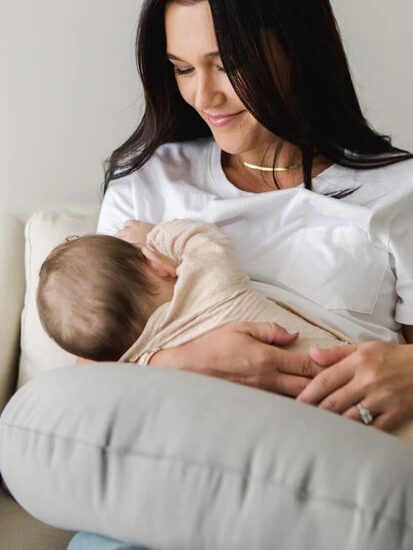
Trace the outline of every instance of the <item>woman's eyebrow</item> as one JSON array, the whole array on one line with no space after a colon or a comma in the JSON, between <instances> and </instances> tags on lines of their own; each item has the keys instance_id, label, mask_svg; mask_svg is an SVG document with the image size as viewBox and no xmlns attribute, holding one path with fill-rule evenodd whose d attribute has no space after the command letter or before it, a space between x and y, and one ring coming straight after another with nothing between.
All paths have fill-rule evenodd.
<instances>
[{"instance_id":1,"label":"woman's eyebrow","mask_svg":"<svg viewBox=\"0 0 413 550\"><path fill-rule=\"evenodd\" d=\"M205 54L204 57L219 57L220 55L221 54L217 51L213 51ZM168 59L171 59L179 61L184 61L184 60L168 52L166 53Z\"/></svg>"}]
</instances>

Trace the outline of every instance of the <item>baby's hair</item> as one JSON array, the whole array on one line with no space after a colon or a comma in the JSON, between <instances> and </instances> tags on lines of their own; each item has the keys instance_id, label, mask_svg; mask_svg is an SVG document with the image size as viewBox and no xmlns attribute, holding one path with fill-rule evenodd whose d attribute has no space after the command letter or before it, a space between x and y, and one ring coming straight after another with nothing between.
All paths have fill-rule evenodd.
<instances>
[{"instance_id":1,"label":"baby's hair","mask_svg":"<svg viewBox=\"0 0 413 550\"><path fill-rule=\"evenodd\" d=\"M140 249L129 243L118 238L104 235L86 235L74 240L67 241L53 249L41 267L37 295L37 304L41 323L48 334L57 344L70 353L81 357L99 361L109 361L118 360L121 356L139 337L151 313L151 301L156 291L145 271L145 259Z\"/></svg>"}]
</instances>

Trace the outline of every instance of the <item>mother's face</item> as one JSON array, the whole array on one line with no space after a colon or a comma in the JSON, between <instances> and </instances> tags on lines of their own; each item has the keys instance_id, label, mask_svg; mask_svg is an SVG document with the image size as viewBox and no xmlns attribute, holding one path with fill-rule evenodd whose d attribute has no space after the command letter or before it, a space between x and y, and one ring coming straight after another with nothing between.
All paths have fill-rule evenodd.
<instances>
[{"instance_id":1,"label":"mother's face","mask_svg":"<svg viewBox=\"0 0 413 550\"><path fill-rule=\"evenodd\" d=\"M183 98L209 126L216 141L223 150L231 154L238 154L261 149L274 141L274 136L257 121L247 110L236 94L222 66L218 50L211 12L207 0L191 5L182 5L172 2L167 4L165 14L165 26L168 58L173 64L178 88ZM228 118L210 118L224 115L235 115Z\"/></svg>"}]
</instances>

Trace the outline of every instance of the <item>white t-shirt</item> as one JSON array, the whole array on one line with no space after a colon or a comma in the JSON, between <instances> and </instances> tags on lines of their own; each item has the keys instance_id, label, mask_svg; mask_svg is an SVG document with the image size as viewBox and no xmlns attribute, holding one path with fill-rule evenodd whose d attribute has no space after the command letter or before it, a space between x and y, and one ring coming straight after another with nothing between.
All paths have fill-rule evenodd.
<instances>
[{"instance_id":1,"label":"white t-shirt","mask_svg":"<svg viewBox=\"0 0 413 550\"><path fill-rule=\"evenodd\" d=\"M254 193L239 190L226 177L221 165L221 149L211 137L188 142L163 144L141 169L129 176L111 182L103 202L97 232L112 235L129 219L157 223L177 218L214 223L232 239L241 265L254 282L254 286L268 295L288 303L357 341L374 340L405 342L400 332L401 324L413 325L413 257L411 217L413 213L413 160L404 161L387 167L373 170L356 170L333 165L312 180L314 192L306 190L303 185L291 189ZM339 200L321 194L356 188L352 195Z\"/></svg>"}]
</instances>

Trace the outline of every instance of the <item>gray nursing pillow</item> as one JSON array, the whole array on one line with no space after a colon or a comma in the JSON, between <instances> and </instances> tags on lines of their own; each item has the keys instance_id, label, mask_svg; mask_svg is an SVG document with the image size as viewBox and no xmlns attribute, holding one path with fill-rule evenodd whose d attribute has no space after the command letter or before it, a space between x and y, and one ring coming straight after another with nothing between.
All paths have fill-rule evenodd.
<instances>
[{"instance_id":1,"label":"gray nursing pillow","mask_svg":"<svg viewBox=\"0 0 413 550\"><path fill-rule=\"evenodd\" d=\"M286 398L262 391L187 372L114 363L97 365L87 364L52 371L26 384L12 398L0 419L0 469L11 492L27 511L44 522L63 529L91 531L154 549L207 550L279 549L300 550L310 547L319 550L370 550L409 549L413 547L413 447L376 430Z\"/></svg>"}]
</instances>

